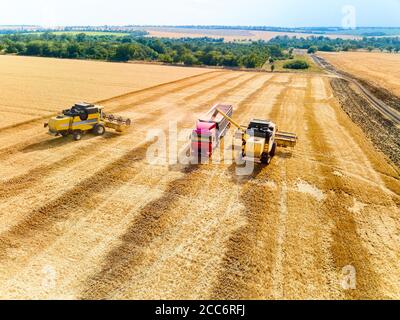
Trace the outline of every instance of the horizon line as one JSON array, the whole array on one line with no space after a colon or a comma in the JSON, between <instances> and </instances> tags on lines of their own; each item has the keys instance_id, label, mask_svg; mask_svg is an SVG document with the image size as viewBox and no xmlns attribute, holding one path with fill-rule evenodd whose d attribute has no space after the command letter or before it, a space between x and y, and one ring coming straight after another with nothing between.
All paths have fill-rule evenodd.
<instances>
[{"instance_id":1,"label":"horizon line","mask_svg":"<svg viewBox=\"0 0 400 320\"><path fill-rule=\"evenodd\" d=\"M353 30L368 28L373 28L380 29L378 28L393 29L399 29L400 25L398 26L359 26L353 29L349 28L344 28L340 26L307 26L295 27L281 26L259 25L218 25L212 24L196 25L198 24L190 25L177 25L155 24L128 24L120 25L116 24L82 25L58 25L48 26L37 24L7 24L1 25L0 23L0 27L35 27L46 28L48 29L54 27L172 27L177 28L190 27L205 28L203 27L214 28L222 27L239 28L270 28L293 29L313 29L324 28L328 29Z\"/></svg>"}]
</instances>

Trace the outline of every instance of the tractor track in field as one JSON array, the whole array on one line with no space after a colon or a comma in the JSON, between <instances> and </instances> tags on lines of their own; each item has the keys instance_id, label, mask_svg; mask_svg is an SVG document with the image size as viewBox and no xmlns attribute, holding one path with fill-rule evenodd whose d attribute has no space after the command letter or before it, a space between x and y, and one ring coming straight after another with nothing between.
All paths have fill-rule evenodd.
<instances>
[{"instance_id":1,"label":"tractor track in field","mask_svg":"<svg viewBox=\"0 0 400 320\"><path fill-rule=\"evenodd\" d=\"M15 136L13 144L19 151L0 149L4 177L0 184L0 231L0 287L1 297L48 299L211 299L302 299L306 298L351 299L394 297L400 295L399 272L395 270L398 255L396 207L400 186L395 174L346 116L331 94L328 80L317 75L249 73L221 71L179 80L173 85L165 84L103 101L111 109L120 108L141 125L123 135L112 134L84 139L78 143L65 139L41 141L40 136L34 136L23 146L24 134L35 132L32 124L21 125L26 131ZM249 177L236 177L236 165L224 164L153 166L147 163L146 154L153 141L137 141L137 132L153 128L168 130L170 121L178 122L178 130L191 128L197 114L204 112L217 102L233 104L235 108L234 118L243 124L254 118L271 118L282 130L298 132L299 144L294 151L279 150L269 167L257 166ZM357 290L343 291L338 281L342 267L353 265L357 271ZM57 274L56 286L43 288L43 267ZM17 134L19 129L0 130L0 141ZM372 182L365 184L361 177Z\"/></svg>"},{"instance_id":2,"label":"tractor track in field","mask_svg":"<svg viewBox=\"0 0 400 320\"><path fill-rule=\"evenodd\" d=\"M223 75L227 71L212 71L184 78L150 87L130 92L117 96L101 100L94 102L96 104L104 104L109 103L116 102L122 99L130 98L134 95L139 95L148 93L158 89L162 89L166 87L179 85L183 82L192 81L200 78L200 82L203 77L207 78L202 81L212 80L220 75ZM0 128L0 134L11 129L16 129L20 130L23 126L36 124L53 116L57 115L57 113L51 113L44 116L37 117L26 121L11 125ZM182 91L189 86L191 86L187 84L185 84L180 87L167 90L166 93L174 93L181 88ZM145 102L139 102L140 104ZM111 111L116 112L112 109Z\"/></svg>"},{"instance_id":3,"label":"tractor track in field","mask_svg":"<svg viewBox=\"0 0 400 320\"><path fill-rule=\"evenodd\" d=\"M202 90L200 90L188 96L183 99L185 102L189 102L194 100L202 96L207 94L210 90L210 88L206 88ZM212 89L216 90L214 89L224 88L230 81L238 79L242 77L243 75L244 74L239 74L231 79L227 79L227 80L221 82L212 88Z\"/></svg>"},{"instance_id":4,"label":"tractor track in field","mask_svg":"<svg viewBox=\"0 0 400 320\"><path fill-rule=\"evenodd\" d=\"M230 235L220 271L211 295L211 299L263 299L267 298L255 284L255 282L266 289L272 285L268 276L271 271L270 266L273 262L273 249L265 247L265 243L274 236L272 228L276 223L274 215L269 215L268 212L275 212L276 208L275 200L277 200L271 189L267 186L247 183L250 179L267 180L271 173L267 173L259 168L247 179L240 182L241 188L239 199L245 208L246 224ZM262 261L263 267L259 269L258 260ZM269 234L265 234L265 229L269 227ZM235 168L231 168L232 174ZM262 193L264 196L259 198Z\"/></svg>"},{"instance_id":5,"label":"tractor track in field","mask_svg":"<svg viewBox=\"0 0 400 320\"><path fill-rule=\"evenodd\" d=\"M84 291L83 297L87 299L98 298L110 298L111 296L107 294L117 287L120 289L124 282L128 280L135 269L133 270L126 265L126 260L121 258L132 252L132 259L131 263L135 265L141 262L142 257L140 247L136 247L130 236L123 240L124 245L118 248L115 254L110 255L109 260L113 262L123 260L115 264L110 263L110 264L103 268L101 272L90 279L87 290ZM240 119L245 115L247 116L250 112L251 107L249 103L251 99L260 99L262 93L266 90L268 86L273 84L273 80L271 77L261 84L260 88L254 91L250 94L238 104L238 115ZM187 177L186 179L182 180L182 184L186 185L191 180ZM156 206L158 202L155 200L151 207ZM132 232L130 234L134 235L136 228L132 228ZM150 215L147 208L145 211L146 216ZM255 189L253 195L256 196L258 189ZM247 206L251 206L249 203L255 199L251 199ZM263 217L259 216L259 221L261 221ZM103 294L97 295L96 293L100 292ZM175 214L171 212L168 216ZM171 185L173 189L174 184ZM253 190L250 186L249 189ZM184 187L185 189L190 187Z\"/></svg>"},{"instance_id":6,"label":"tractor track in field","mask_svg":"<svg viewBox=\"0 0 400 320\"><path fill-rule=\"evenodd\" d=\"M83 199L89 199L99 191L93 192L93 186L97 183L115 188L118 181L111 178L118 175L124 170L124 166L133 161L133 157L139 150L144 151L143 147L138 147L128 152L128 154L117 160L109 164L106 168L101 170L84 180L75 187L65 193L60 197L40 208L34 210L17 225L10 230L0 235L1 251L0 257L5 258L6 256L7 248L14 248L22 247L27 241L32 242L35 234L41 233L40 230L49 229L51 224L53 224L57 221L68 219L68 212L72 207L79 208ZM37 175L33 177L31 171L23 177L19 177L14 180L15 186L10 190L19 191L21 187L17 186L21 181L27 183L31 186L36 182L40 181L39 177L46 175L46 170L53 171L61 167L56 163L47 167L41 169L46 169L41 175L40 169L33 171ZM233 87L218 93L217 98L213 98L212 102L221 95L226 96L234 93L251 80L260 76L257 74L246 79ZM67 160L74 162L73 158L68 157ZM158 119L151 121L156 123ZM79 190L87 190L80 193ZM206 102L207 108L210 103ZM88 210L94 208L89 206ZM92 145L97 144L93 141ZM236 81L236 78L230 81ZM173 114L173 109L170 114ZM41 248L44 248L44 243Z\"/></svg>"},{"instance_id":7,"label":"tractor track in field","mask_svg":"<svg viewBox=\"0 0 400 320\"><path fill-rule=\"evenodd\" d=\"M156 237L160 236L165 229L172 226L175 220L180 218L182 214L174 210L176 201L183 195L190 194L191 190L195 190L195 185L202 183L196 174L199 166L191 166L184 170L185 176L179 179L171 181L164 192L163 196L147 204L138 212L137 216L120 239L121 244L117 248L113 248L106 258L100 272L89 278L86 283L85 288L81 294L80 298L89 300L94 299L106 299L116 290L123 285L138 268L143 260L144 250Z\"/></svg>"},{"instance_id":8,"label":"tractor track in field","mask_svg":"<svg viewBox=\"0 0 400 320\"><path fill-rule=\"evenodd\" d=\"M132 103L119 105L121 106L112 107L109 109L113 112L119 112L127 110L141 105L152 101L165 95L175 94L175 93L183 91L189 88L198 83L193 81L199 78L190 78L189 80L190 82L178 87L173 87L164 91L154 93L154 94L147 97L140 98L136 101ZM204 81L210 80L214 80L214 79L222 76L227 73L221 72L217 72L213 71ZM121 100L126 99L125 95L124 97L109 101L108 104L113 104L117 103Z\"/></svg>"},{"instance_id":9,"label":"tractor track in field","mask_svg":"<svg viewBox=\"0 0 400 320\"><path fill-rule=\"evenodd\" d=\"M225 71L215 70L197 75L187 77L170 82L164 83L154 86L131 92L126 93L121 95L105 99L97 101L96 103L99 104L104 104L127 98L131 98L132 95L135 95L149 92L153 91L157 89L161 89L161 90L172 85L180 84L180 83L193 80L196 79L204 77L202 76L206 76L206 80L210 80L218 76L216 74L222 75L220 74L228 73Z\"/></svg>"},{"instance_id":10,"label":"tractor track in field","mask_svg":"<svg viewBox=\"0 0 400 320\"><path fill-rule=\"evenodd\" d=\"M58 168L61 168L59 164L44 165L39 168L33 170L24 175L12 179L8 181L4 181L3 185L9 187L4 189L9 189L7 192L8 195L13 190L12 185L30 181L33 182L38 180L36 175L32 175L32 173L36 173L43 177L48 170L52 172ZM58 139L46 140L36 143L24 146L24 148L19 151L28 152L38 150L47 150L53 148L57 148L67 144L74 143L69 139L64 139L60 138ZM236 92L236 90L258 76L258 74L239 83L233 87L222 91L213 100L207 103L212 104L219 101L219 99L224 97L231 92ZM79 152L78 150L75 161L73 156L67 158L68 163L78 162L82 158L84 158L85 151ZM145 115L144 117L134 120L140 122L145 122L149 125L156 122L158 120L148 121L156 118ZM223 81L226 87L231 82L235 81L244 76L242 73L239 77L230 78ZM98 144L98 140L93 139L93 142L87 142L87 148L94 150L96 145ZM176 106L180 106L185 107L188 102L195 100L195 98L193 98L184 102L180 100L176 102ZM190 113L195 112L198 107L196 106L189 106L185 112ZM119 135L110 133L107 140L114 140L113 137L122 137ZM217 88L213 87L207 89L203 94L217 90L219 86L217 84ZM16 186L17 189L21 190L22 186ZM3 161L6 157L0 157ZM17 153L17 148L13 150ZM7 153L7 157L12 156ZM153 110L157 110L157 108L153 108ZM82 157L79 155L82 154Z\"/></svg>"},{"instance_id":11,"label":"tractor track in field","mask_svg":"<svg viewBox=\"0 0 400 320\"><path fill-rule=\"evenodd\" d=\"M275 176L278 169L274 160L268 168L268 172L260 167L249 177L245 179L234 180L242 186L239 198L246 209L246 224L234 233L229 239L227 252L224 257L223 264L212 294L212 299L264 299L268 298L266 291L273 286L273 282L267 275L272 272L272 268L274 261L274 249L265 247L265 243L273 243L275 236L274 230L270 228L278 224L276 215L271 215L267 213L278 211L278 205L279 201L278 194L267 185L251 184L247 183L252 180L263 180L268 181L270 178ZM285 100L290 90L290 80L289 85L280 84L281 90L276 100L270 109L265 111L269 118L275 120L285 104ZM260 270L255 262L256 258L263 261L263 270ZM260 282L258 286L266 288L254 288L255 279ZM260 194L269 195L255 201ZM234 167L229 168L233 175ZM268 229L268 235L264 232ZM262 243L259 239L263 239Z\"/></svg>"},{"instance_id":12,"label":"tractor track in field","mask_svg":"<svg viewBox=\"0 0 400 320\"><path fill-rule=\"evenodd\" d=\"M3 188L0 188L0 196L9 197L13 195L15 191L22 190L28 186L32 186L33 183L39 181L38 176L42 177L47 176L66 165L78 162L84 158L88 151L95 151L98 141L93 138L93 142L86 142L85 149L79 150L75 153L62 159L62 162L56 162L49 165L43 165L29 171L25 174L5 181L2 184ZM25 147L23 150L29 151L53 148L59 147L66 144L73 143L70 139L66 139L58 138L60 139L47 140L43 143L41 142ZM220 97L226 96L230 92L234 92L244 85L259 75L256 75L241 82L232 88L226 89L219 93L216 98L212 99L208 104L218 101ZM137 120L140 121L145 121L149 127L152 123L156 123L157 119L153 118L152 122L150 117L146 116ZM230 82L235 81L243 75L224 81L225 86L229 84ZM110 135L107 139L107 141L112 141L117 137L122 137L118 135ZM186 112L194 112L196 107L189 107ZM177 101L177 106L184 106L184 102ZM207 92L214 91L215 87L207 88ZM111 147L116 145L109 144L110 148ZM185 99L185 103L190 101ZM118 141L117 145L121 143ZM194 98L189 100L194 100Z\"/></svg>"},{"instance_id":13,"label":"tractor track in field","mask_svg":"<svg viewBox=\"0 0 400 320\"><path fill-rule=\"evenodd\" d=\"M156 86L153 88L158 90L173 85L180 84L183 82L190 81L190 83L176 88L173 88L162 94L164 95L173 94L186 89L197 84L198 83L192 83L193 79L197 79L201 76L208 75L204 82L212 81L212 80L229 73L227 72L214 71L212 72L182 79L169 83ZM33 138L26 141L14 144L0 149L0 159L4 159L6 157L11 156L21 151L33 144L38 143L42 143L47 144L49 137L41 133L33 136ZM101 103L115 103L122 99L133 99L136 95L140 95L144 93L151 93L150 97L143 98L128 106L125 105L120 107L131 111L132 107L140 105L142 103L154 101L160 98L160 93L152 93L153 87L137 91L136 91L102 101ZM0 129L0 133L8 134L8 131L20 130L27 125L28 129L35 128L44 120L48 119L51 116L46 116L39 119L34 119L26 122ZM224 81L224 85L229 84L229 79ZM111 108L110 111L115 113L115 109ZM58 144L58 142L54 142L54 146Z\"/></svg>"},{"instance_id":14,"label":"tractor track in field","mask_svg":"<svg viewBox=\"0 0 400 320\"><path fill-rule=\"evenodd\" d=\"M197 190L195 186L203 184L207 178L202 173L198 171L200 167L197 164L183 169L185 176L177 180L171 181L168 186L162 197L146 205L140 212L137 219L129 227L127 231L121 238L122 244L110 252L107 257L104 265L99 272L89 278L85 289L82 293L81 298L86 299L103 299L112 297L112 293L122 286L138 269L143 259L143 254L144 248L150 244L153 240L161 235L167 228L171 228L173 224L183 213L176 212L176 207L175 203L183 196L189 196L192 190ZM239 108L238 111L242 112L244 107L248 107L248 97L256 98L265 88L270 81L270 77L260 85L260 87L248 95L238 103ZM231 96L237 90L243 87L243 82L229 92ZM256 75L244 81L247 83L262 76ZM222 92L220 96L225 96L229 93Z\"/></svg>"},{"instance_id":15,"label":"tractor track in field","mask_svg":"<svg viewBox=\"0 0 400 320\"><path fill-rule=\"evenodd\" d=\"M30 170L26 173L1 182L0 183L0 199L4 199L18 196L19 192L26 190L36 184L42 179L65 167L81 161L98 149L98 139L93 139L85 144L85 148L80 149L72 154L67 156L62 159L50 164L44 164ZM59 138L27 146L23 150L28 150L32 151L38 149L46 149L58 147L70 143L74 143L69 139ZM239 83L232 88L224 90L218 94L216 98L212 99L208 104L211 104L219 100L220 97L225 96L230 92L234 92L244 85L259 75L255 75ZM107 146L110 147L114 147L119 145L122 141L117 141L117 145L112 143L117 137L121 138L121 135L111 135L105 139L107 139L107 144L103 149L105 150ZM152 123L156 123L156 119L151 120L151 118L144 116L146 117L136 120L141 122L145 121L150 128ZM231 82L238 80L242 75L223 81L224 85L226 86ZM217 85L204 91L204 94L218 89L221 86ZM196 97L192 97L191 99L184 99L186 104L187 103L196 99ZM185 111L189 113L196 110L190 107ZM181 105L184 106L184 101L177 101L177 106ZM102 151L105 156L108 151Z\"/></svg>"},{"instance_id":16,"label":"tractor track in field","mask_svg":"<svg viewBox=\"0 0 400 320\"><path fill-rule=\"evenodd\" d=\"M213 80L229 72L223 71L213 71L207 73L185 78L148 88L127 93L123 95L107 99L95 103L104 103L108 104L115 103L123 99L132 99L136 96L151 93L150 97L145 97L135 102L135 104L128 106L124 105L123 107L130 108L134 106L160 98L160 93L154 93L151 91L161 89L172 86L174 87L168 90L163 94L173 94L186 89L198 83L193 81L198 79L205 82ZM45 120L49 119L52 116L57 115L55 114L45 116L33 119L20 123L0 128L0 134L10 134L14 131L15 132L19 131L27 127L27 129L35 128ZM13 145L8 147L0 149L0 154L5 154L12 151L14 146ZM116 110L111 107L110 112L116 112ZM34 139L44 135L39 133ZM29 142L25 142L20 146L29 144ZM201 79L203 75L207 79ZM189 84L185 83L189 81Z\"/></svg>"},{"instance_id":17,"label":"tractor track in field","mask_svg":"<svg viewBox=\"0 0 400 320\"><path fill-rule=\"evenodd\" d=\"M351 213L344 208L347 201L349 208L351 205L345 197L346 194L355 194L351 186L346 184L341 177L334 175L332 171L323 166L318 166L319 174L325 177L324 182L324 189L332 191L322 206L322 209L333 223L333 228L332 232L333 242L330 249L332 254L335 267L339 270L348 265L351 265L356 268L359 281L357 285L359 287L357 291L349 290L345 292L346 298L357 299L373 299L380 296L379 287L380 282L370 262L370 257L357 233L357 226ZM305 118L309 129L309 140L312 141L312 147L317 160L320 155L335 153L325 137L324 131L321 125L318 121L318 114L316 110L317 102L311 97L307 103ZM331 158L330 165L337 164L335 159ZM307 95L312 97L311 91ZM311 90L311 82L308 87ZM326 160L321 160L321 162L326 162Z\"/></svg>"},{"instance_id":18,"label":"tractor track in field","mask_svg":"<svg viewBox=\"0 0 400 320\"><path fill-rule=\"evenodd\" d=\"M7 256L7 249L12 248L21 247L25 241L34 242L39 231L47 229L57 221L68 219L77 211L82 208L84 202L86 209L94 209L97 204L88 200L98 193L103 192L123 183L128 181L127 178L138 172L134 164L141 160L144 160L147 149L146 145L132 150L116 161L110 164L105 168L78 184L71 190L63 194L57 199L34 210L21 222L16 226L5 232L0 235L0 260L4 260ZM39 248L41 243L38 243ZM42 236L46 237L43 233Z\"/></svg>"},{"instance_id":19,"label":"tractor track in field","mask_svg":"<svg viewBox=\"0 0 400 320\"><path fill-rule=\"evenodd\" d=\"M222 87L219 83L214 86L204 89L202 96L197 96L191 97L187 99L183 98L178 101L174 102L174 106L184 108L185 112L190 113L198 111L200 105L194 103L192 106L187 104L193 102L202 97L206 97L209 93L227 86L229 83L234 82L242 78L246 78L232 87L225 89L220 92L212 99L208 100L204 103L203 107L209 108L215 104L221 102L221 99L224 99L228 94L237 92L239 89L255 79L260 76L259 74L253 75L249 78L247 74L244 73L239 76L227 79L223 81L224 85ZM159 107L153 106L150 113L156 116L160 114L164 107L159 105Z\"/></svg>"},{"instance_id":20,"label":"tractor track in field","mask_svg":"<svg viewBox=\"0 0 400 320\"><path fill-rule=\"evenodd\" d=\"M68 165L71 165L85 159L88 153L90 154L97 149L98 139L93 139L93 141L88 141L85 145L85 147L64 158L53 163L39 166L30 170L26 173L4 181L0 185L0 198L9 198L13 196L18 196L19 192L38 183L43 178ZM73 143L70 139L64 139L60 138L58 139L48 140L25 147L23 150L50 149ZM213 103L219 99L219 97L228 95L230 92L233 93L245 84L259 75L256 75L242 81L237 85L232 88L226 89L221 92L207 104ZM118 137L120 138L124 136L116 135L111 135L106 138L107 143L103 149L107 147L116 147L129 138L123 138L123 140L118 140L116 144L111 143ZM152 123L155 125L158 120L147 116L145 116L137 121L145 122L147 127L151 127ZM230 82L236 81L240 77L236 77L223 82L227 85ZM188 113L194 112L197 106L193 107L189 107L186 111ZM177 101L177 106L183 106L186 104L182 101ZM208 88L207 92L211 92L215 89L213 88ZM101 151L106 155L108 151Z\"/></svg>"},{"instance_id":21,"label":"tractor track in field","mask_svg":"<svg viewBox=\"0 0 400 320\"><path fill-rule=\"evenodd\" d=\"M40 165L30 170L26 173L4 181L0 182L0 199L9 199L12 197L17 197L21 192L25 191L34 186L40 181L39 177L42 179L50 176L57 171L80 161L87 157L88 153L96 151L98 148L97 143L92 143L83 149L79 149L79 150L63 158L62 161L59 161L49 164ZM114 137L111 139L115 139L115 135Z\"/></svg>"}]
</instances>

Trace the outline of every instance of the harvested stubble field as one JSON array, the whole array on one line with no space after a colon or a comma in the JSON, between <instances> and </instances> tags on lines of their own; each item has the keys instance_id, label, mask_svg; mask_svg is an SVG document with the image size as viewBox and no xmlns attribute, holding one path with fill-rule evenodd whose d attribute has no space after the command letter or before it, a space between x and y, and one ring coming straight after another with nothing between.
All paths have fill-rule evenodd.
<instances>
[{"instance_id":1,"label":"harvested stubble field","mask_svg":"<svg viewBox=\"0 0 400 320\"><path fill-rule=\"evenodd\" d=\"M110 133L103 137L86 136L82 141L48 137L36 122L0 131L0 154L1 185L0 190L0 298L167 299L227 298L232 299L284 299L326 298L331 299L400 298L399 240L400 186L398 173L372 145L346 115L334 98L327 78L323 75L285 74L216 71L104 101L106 108L132 118L135 127L123 136ZM252 176L239 179L235 174L235 165L151 166L146 160L147 143L143 140L148 129L168 129L169 121L178 121L179 129L192 127L197 116L218 101L235 104L235 117L244 124L252 118L269 118L278 123L281 129L299 133L299 144L293 152L280 150L269 167L257 167ZM343 267L349 265L356 269L356 290L344 290L341 285Z\"/></svg>"},{"instance_id":2,"label":"harvested stubble field","mask_svg":"<svg viewBox=\"0 0 400 320\"><path fill-rule=\"evenodd\" d=\"M164 66L110 63L93 61L65 60L0 55L0 129L9 126L33 119L42 117L58 111L78 101L95 101L176 80L183 78L208 72L208 70L197 68L173 68Z\"/></svg>"},{"instance_id":3,"label":"harvested stubble field","mask_svg":"<svg viewBox=\"0 0 400 320\"><path fill-rule=\"evenodd\" d=\"M400 54L381 53L371 52L351 52L329 53L325 53L319 52L318 54L339 69L351 74L356 77L369 82L378 87L381 87L391 92L400 97Z\"/></svg>"}]
</instances>

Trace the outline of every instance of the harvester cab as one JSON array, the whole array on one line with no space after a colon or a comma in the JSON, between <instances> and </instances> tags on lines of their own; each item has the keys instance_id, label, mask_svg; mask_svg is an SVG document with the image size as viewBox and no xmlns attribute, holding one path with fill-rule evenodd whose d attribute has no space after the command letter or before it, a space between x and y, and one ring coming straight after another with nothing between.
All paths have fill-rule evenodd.
<instances>
[{"instance_id":1,"label":"harvester cab","mask_svg":"<svg viewBox=\"0 0 400 320\"><path fill-rule=\"evenodd\" d=\"M251 121L246 130L241 136L243 144L244 144L242 152L243 151L242 155L244 156L246 160L268 164L275 155L277 146L277 144L275 141L275 136L277 129L275 124L269 121L255 119Z\"/></svg>"},{"instance_id":2,"label":"harvester cab","mask_svg":"<svg viewBox=\"0 0 400 320\"><path fill-rule=\"evenodd\" d=\"M87 103L78 103L69 109L63 110L63 112L59 115L50 119L48 123L45 123L44 127L49 129L48 133L53 136L62 136L64 137L72 134L75 140L80 140L85 133L92 132L96 135L101 136L106 132L106 128L111 128L119 132L125 131L131 124L131 120L113 115L104 113L103 107Z\"/></svg>"}]
</instances>

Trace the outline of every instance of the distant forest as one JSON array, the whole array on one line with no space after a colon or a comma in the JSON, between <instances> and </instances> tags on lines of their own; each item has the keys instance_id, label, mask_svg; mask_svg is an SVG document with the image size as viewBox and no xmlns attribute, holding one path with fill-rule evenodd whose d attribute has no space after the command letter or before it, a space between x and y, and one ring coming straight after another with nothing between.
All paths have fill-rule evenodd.
<instances>
[{"instance_id":1,"label":"distant forest","mask_svg":"<svg viewBox=\"0 0 400 320\"><path fill-rule=\"evenodd\" d=\"M304 49L311 53L319 51L328 51L377 50L395 53L400 52L400 37L366 37L354 40L348 39L332 39L324 36L300 37L279 36L269 41L225 42L223 38L219 39L207 38L191 38L173 39L145 37L143 31L133 31L135 32L117 34L102 32L98 33L94 32L80 33L76 32L62 33L17 33L0 35L0 53L33 56L63 58L103 60L125 62L130 60L151 61L192 66L198 65L232 67L260 68L267 63L272 64L275 60L293 59L293 49Z\"/></svg>"},{"instance_id":2,"label":"distant forest","mask_svg":"<svg viewBox=\"0 0 400 320\"><path fill-rule=\"evenodd\" d=\"M4 35L0 37L0 50L7 54L48 57L118 61L122 62L131 60L148 61L155 61L178 64L256 68L262 67L270 57L277 59L285 57L285 53L278 46L264 42L254 42L245 44L233 43L227 43L222 39L201 38L193 39L189 38L177 39L163 39L143 37L130 34L125 36L105 35L92 35L83 33L75 34L64 34L58 35L51 33L38 33L36 34L22 34Z\"/></svg>"},{"instance_id":3,"label":"distant forest","mask_svg":"<svg viewBox=\"0 0 400 320\"><path fill-rule=\"evenodd\" d=\"M334 39L322 36L317 37L315 36L307 38L303 38L283 36L279 36L270 40L268 44L273 44L278 46L283 49L293 48L300 49L307 49L311 53L318 51L326 51L330 52L339 51L351 51L363 49L370 51L376 50L399 53L400 49L400 37L365 37L359 40L343 39Z\"/></svg>"}]
</instances>

